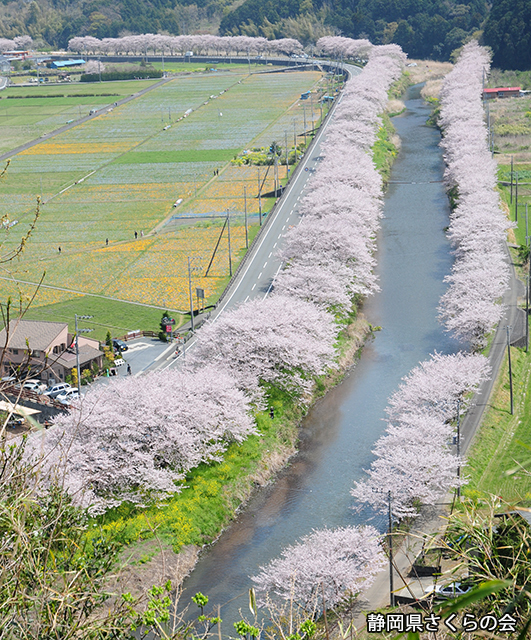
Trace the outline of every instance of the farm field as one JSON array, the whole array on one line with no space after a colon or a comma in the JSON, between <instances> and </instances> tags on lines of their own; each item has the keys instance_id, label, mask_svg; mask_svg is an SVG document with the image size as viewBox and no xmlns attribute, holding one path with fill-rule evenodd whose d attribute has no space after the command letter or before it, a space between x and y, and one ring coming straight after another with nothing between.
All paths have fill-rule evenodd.
<instances>
[{"instance_id":1,"label":"farm field","mask_svg":"<svg viewBox=\"0 0 531 640\"><path fill-rule=\"evenodd\" d=\"M69 121L88 115L91 109L98 109L131 95L155 83L159 79L127 82L114 82L91 84L80 84L56 83L40 86L9 87L0 93L0 154L33 140L62 126Z\"/></svg>"},{"instance_id":2,"label":"farm field","mask_svg":"<svg viewBox=\"0 0 531 640\"><path fill-rule=\"evenodd\" d=\"M44 272L44 282L33 302L32 316L62 319L73 302L78 314L89 313L96 300L108 299L110 305L127 305L127 312L113 315L111 332L116 335L139 328L156 330L158 326L145 326L146 304L154 308L154 318L160 319L160 310L184 311L188 309L188 257L192 258L192 286L204 288L206 305L215 301L229 277L228 229L223 226L229 212L231 233L231 258L233 269L245 251L244 213L246 204L251 239L258 227L258 176L260 172L261 194L273 190L273 170L267 167L237 166L231 162L238 153L258 145L268 146L275 138L284 147L280 132L289 132L288 146L292 149L294 132L300 144L304 126L304 108L298 98L322 79L317 71L246 76L231 74L180 77L132 101L14 156L0 188L0 214L14 224L4 242L4 251L15 245L33 214L37 196L42 196L41 213L37 228L22 257L10 266L13 272L0 274L0 286L3 298L20 293L30 297ZM262 198L262 214L272 207L273 199ZM280 178L285 177L286 167L279 167Z\"/></svg>"}]
</instances>

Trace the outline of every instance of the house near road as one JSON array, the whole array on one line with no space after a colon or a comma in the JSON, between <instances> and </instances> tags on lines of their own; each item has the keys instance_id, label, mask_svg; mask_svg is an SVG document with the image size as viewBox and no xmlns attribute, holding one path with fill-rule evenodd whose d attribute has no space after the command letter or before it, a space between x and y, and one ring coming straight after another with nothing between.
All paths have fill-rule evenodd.
<instances>
[{"instance_id":1,"label":"house near road","mask_svg":"<svg viewBox=\"0 0 531 640\"><path fill-rule=\"evenodd\" d=\"M7 332L5 328L0 331L1 376L10 376L18 373L22 377L39 378L49 384L58 381L64 381L76 366L75 335L68 333L68 323L63 323L15 319L10 322ZM94 362L101 368L103 353L99 348L99 341L79 335L79 354L81 370L90 368Z\"/></svg>"},{"instance_id":2,"label":"house near road","mask_svg":"<svg viewBox=\"0 0 531 640\"><path fill-rule=\"evenodd\" d=\"M489 88L483 90L484 97L487 99L501 98L516 97L520 97L521 93L521 87L507 87L503 88Z\"/></svg>"},{"instance_id":3,"label":"house near road","mask_svg":"<svg viewBox=\"0 0 531 640\"><path fill-rule=\"evenodd\" d=\"M11 64L7 57L4 56L0 54L0 74L7 74L9 73L11 68Z\"/></svg>"}]
</instances>

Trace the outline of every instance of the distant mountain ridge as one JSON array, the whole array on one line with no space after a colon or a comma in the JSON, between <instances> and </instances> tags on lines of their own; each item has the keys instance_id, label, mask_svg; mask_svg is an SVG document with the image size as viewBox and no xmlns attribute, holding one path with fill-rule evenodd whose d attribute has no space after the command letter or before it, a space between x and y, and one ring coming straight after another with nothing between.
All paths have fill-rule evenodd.
<instances>
[{"instance_id":1,"label":"distant mountain ridge","mask_svg":"<svg viewBox=\"0 0 531 640\"><path fill-rule=\"evenodd\" d=\"M367 38L374 44L398 43L410 57L447 60L453 51L472 38L480 36L486 23L486 43L493 47L496 63L508 68L522 65L522 57L515 52L526 50L525 63L531 65L531 56L529 52L531 3L527 0L494 0L489 14L491 3L486 0L313 0L40 0L0 0L0 37L10 38L27 34L55 48L65 48L72 37L90 35L98 38L117 37L129 34L151 33L182 34L207 33L233 35L263 36L267 38L296 38L305 45L313 45L319 37L337 34L353 38ZM511 33L510 46L507 45L506 31ZM503 52L497 55L497 47ZM515 27L524 24L524 29Z\"/></svg>"}]
</instances>

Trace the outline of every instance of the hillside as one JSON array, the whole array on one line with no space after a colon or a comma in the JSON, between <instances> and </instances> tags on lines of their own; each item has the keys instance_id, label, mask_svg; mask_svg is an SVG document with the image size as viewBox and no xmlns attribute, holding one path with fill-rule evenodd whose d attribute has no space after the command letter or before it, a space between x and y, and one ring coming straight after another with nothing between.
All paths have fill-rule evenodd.
<instances>
[{"instance_id":1,"label":"hillside","mask_svg":"<svg viewBox=\"0 0 531 640\"><path fill-rule=\"evenodd\" d=\"M293 37L310 46L322 35L339 34L355 38L366 37L376 44L396 42L412 57L447 60L452 52L481 27L488 14L488 3L484 0L471 0L461 3L454 0L396 0L392 3L381 0L242 0L117 0L44 0L28 2L21 0L0 0L0 38L28 34L52 47L66 47L69 39L78 35L91 35L99 38L114 37L130 33L168 33L173 34L206 33L258 35L270 38Z\"/></svg>"}]
</instances>

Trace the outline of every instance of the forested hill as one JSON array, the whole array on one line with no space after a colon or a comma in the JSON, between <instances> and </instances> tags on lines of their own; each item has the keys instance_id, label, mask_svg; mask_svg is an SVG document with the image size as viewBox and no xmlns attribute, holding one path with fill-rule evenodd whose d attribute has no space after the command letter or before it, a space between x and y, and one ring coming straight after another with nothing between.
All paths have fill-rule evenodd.
<instances>
[{"instance_id":1,"label":"forested hill","mask_svg":"<svg viewBox=\"0 0 531 640\"><path fill-rule=\"evenodd\" d=\"M355 38L365 37L375 44L394 42L400 44L410 57L448 59L451 52L462 44L465 39L480 28L488 12L488 6L486 0L471 0L464 2L453 0L246 0L238 8L225 15L220 26L221 33L256 35L275 35L279 33L305 41L305 25L309 22L318 23L344 35Z\"/></svg>"},{"instance_id":2,"label":"forested hill","mask_svg":"<svg viewBox=\"0 0 531 640\"><path fill-rule=\"evenodd\" d=\"M54 48L66 48L69 39L75 36L91 35L100 38L143 33L193 34L200 33L259 36L270 38L289 37L298 39L305 45L312 45L320 36L338 34L355 38L369 38L374 44L399 43L410 57L447 60L452 52L473 37L481 36L484 27L484 43L493 47L495 65L505 68L531 68L531 0L359 0L30 0L0 0L0 37L10 38L28 34L41 45L40 40Z\"/></svg>"}]
</instances>

